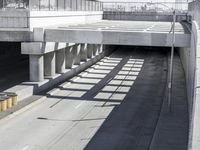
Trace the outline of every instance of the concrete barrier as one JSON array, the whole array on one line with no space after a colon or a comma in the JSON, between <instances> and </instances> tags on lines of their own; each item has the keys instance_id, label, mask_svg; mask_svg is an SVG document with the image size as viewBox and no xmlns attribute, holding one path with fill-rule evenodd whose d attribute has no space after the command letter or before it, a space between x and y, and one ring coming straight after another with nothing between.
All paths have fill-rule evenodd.
<instances>
[{"instance_id":1,"label":"concrete barrier","mask_svg":"<svg viewBox=\"0 0 200 150\"><path fill-rule=\"evenodd\" d=\"M151 12L120 12L121 11L115 12L105 11L103 14L103 19L108 20L120 20L137 21L152 21L167 22L171 22L173 21L173 17L172 13L167 13ZM181 14L177 14L177 20L175 21L179 22L187 19L187 17L186 13L179 13Z\"/></svg>"},{"instance_id":2,"label":"concrete barrier","mask_svg":"<svg viewBox=\"0 0 200 150\"><path fill-rule=\"evenodd\" d=\"M0 28L9 28L9 31L11 28L18 29L26 29L33 30L33 28L38 27L42 27L55 25L60 24L85 23L97 21L102 19L103 15L103 11L30 11L25 9L21 10L13 9L11 10L1 10L0 13Z\"/></svg>"},{"instance_id":3,"label":"concrete barrier","mask_svg":"<svg viewBox=\"0 0 200 150\"><path fill-rule=\"evenodd\" d=\"M189 116L190 122L190 126L189 141L188 150L199 150L200 140L200 121L199 117L200 113L200 104L198 100L200 99L199 88L200 90L200 33L199 26L197 22L193 20L192 24L192 28L191 47L189 48L181 48L179 52L181 58L185 73L187 88Z\"/></svg>"}]
</instances>

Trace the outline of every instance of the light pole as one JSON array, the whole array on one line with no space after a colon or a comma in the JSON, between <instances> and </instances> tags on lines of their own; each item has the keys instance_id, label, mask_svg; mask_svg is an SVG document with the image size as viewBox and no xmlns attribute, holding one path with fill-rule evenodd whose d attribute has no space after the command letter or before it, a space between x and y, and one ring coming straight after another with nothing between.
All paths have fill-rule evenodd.
<instances>
[{"instance_id":1,"label":"light pole","mask_svg":"<svg viewBox=\"0 0 200 150\"><path fill-rule=\"evenodd\" d=\"M3 7L2 5L4 11L4 0L3 1Z\"/></svg>"},{"instance_id":2,"label":"light pole","mask_svg":"<svg viewBox=\"0 0 200 150\"><path fill-rule=\"evenodd\" d=\"M174 55L175 39L175 29L176 17L176 13L175 9L171 8L168 6L164 4L160 3L154 3L150 2L152 3L147 3L148 5L152 5L159 4L164 6L172 10L173 14L173 18L172 31L172 40L171 51L170 66L169 74L168 83L168 87L167 85L168 90L167 95L168 93L167 97L168 107L169 112L172 112L172 86L173 82L172 84L173 80L173 70L174 64L173 66Z\"/></svg>"},{"instance_id":3,"label":"light pole","mask_svg":"<svg viewBox=\"0 0 200 150\"><path fill-rule=\"evenodd\" d=\"M174 9L173 11L173 20L172 35L173 33L172 40L171 52L170 67L169 77L168 86L168 104L169 110L171 113L172 109L172 86L173 82L172 84L173 80L173 65L174 55L175 39L175 27L176 17L176 13Z\"/></svg>"}]
</instances>

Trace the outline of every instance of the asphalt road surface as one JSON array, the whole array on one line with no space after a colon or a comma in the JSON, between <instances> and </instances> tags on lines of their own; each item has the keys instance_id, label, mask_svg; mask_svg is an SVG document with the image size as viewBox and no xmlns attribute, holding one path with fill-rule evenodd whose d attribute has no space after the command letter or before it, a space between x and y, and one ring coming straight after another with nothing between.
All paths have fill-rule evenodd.
<instances>
[{"instance_id":1,"label":"asphalt road surface","mask_svg":"<svg viewBox=\"0 0 200 150\"><path fill-rule=\"evenodd\" d=\"M99 62L70 80L55 88L43 103L7 121L0 121L0 150L79 150L83 149L90 150L146 150L150 149L157 150L184 150L187 146L187 134L188 128L186 95L185 94L185 83L180 61L176 55L175 60L175 70L175 75L178 91L176 99L180 100L173 104L181 108L169 115L163 110L164 104L165 87L166 87L168 63L166 49L158 48L151 49L143 47L139 48L129 47L121 47L110 56L103 59ZM175 124L167 124L172 121ZM163 118L169 117L167 121ZM173 110L177 107L173 105ZM176 139L172 140L174 136Z\"/></svg>"}]
</instances>

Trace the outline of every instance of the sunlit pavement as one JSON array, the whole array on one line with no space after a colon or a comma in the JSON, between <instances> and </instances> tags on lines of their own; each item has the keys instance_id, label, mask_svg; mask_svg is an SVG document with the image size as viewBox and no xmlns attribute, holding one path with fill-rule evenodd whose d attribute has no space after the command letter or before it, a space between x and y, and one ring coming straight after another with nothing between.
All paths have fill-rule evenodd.
<instances>
[{"instance_id":1,"label":"sunlit pavement","mask_svg":"<svg viewBox=\"0 0 200 150\"><path fill-rule=\"evenodd\" d=\"M150 49L145 50L146 48L121 47L118 51L114 52L111 56L103 59L99 62L75 77L57 87L53 90L49 92L48 98L41 104L8 121L0 122L0 149L13 150L44 150L48 149L57 150L77 150L81 149L98 150L128 150L132 149L137 150L147 150L151 145L162 106L166 83L167 73L167 55L165 50L161 51ZM188 136L183 131L187 130L187 123L181 125L181 131L177 135L181 143L186 141ZM182 117L178 116L181 121L187 122L187 115ZM184 93L180 92L182 96L184 108L186 102Z\"/></svg>"}]
</instances>

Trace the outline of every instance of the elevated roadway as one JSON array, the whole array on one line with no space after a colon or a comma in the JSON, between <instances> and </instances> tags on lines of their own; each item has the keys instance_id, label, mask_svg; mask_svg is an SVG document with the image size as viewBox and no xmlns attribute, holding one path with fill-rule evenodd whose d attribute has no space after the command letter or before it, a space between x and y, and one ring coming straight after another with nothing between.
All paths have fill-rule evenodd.
<instances>
[{"instance_id":1,"label":"elevated roadway","mask_svg":"<svg viewBox=\"0 0 200 150\"><path fill-rule=\"evenodd\" d=\"M99 44L122 45L130 45L153 46L164 46L168 47L172 45L171 42L172 42L171 23L169 22L159 22L137 21L116 21L105 20L95 23L90 23L82 25L58 25L60 26L46 28L44 38L41 38L46 42L56 42L79 43L86 43ZM185 26L177 21L175 29L175 35L176 39L175 44L176 47L190 47L190 40L191 36L190 33Z\"/></svg>"}]
</instances>

